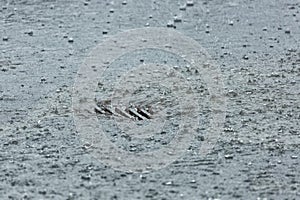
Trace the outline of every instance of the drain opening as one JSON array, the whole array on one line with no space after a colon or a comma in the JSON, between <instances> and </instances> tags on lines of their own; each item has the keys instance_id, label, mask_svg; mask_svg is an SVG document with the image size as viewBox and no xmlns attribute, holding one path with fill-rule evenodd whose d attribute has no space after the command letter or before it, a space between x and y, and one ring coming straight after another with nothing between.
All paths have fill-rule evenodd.
<instances>
[{"instance_id":1,"label":"drain opening","mask_svg":"<svg viewBox=\"0 0 300 200\"><path fill-rule=\"evenodd\" d=\"M105 101L96 103L94 110L97 114L106 115L104 116L109 116L124 117L133 120L147 120L152 119L154 113L153 112L151 108L152 107L144 107L131 105L127 107L124 107L112 106L111 101Z\"/></svg>"}]
</instances>

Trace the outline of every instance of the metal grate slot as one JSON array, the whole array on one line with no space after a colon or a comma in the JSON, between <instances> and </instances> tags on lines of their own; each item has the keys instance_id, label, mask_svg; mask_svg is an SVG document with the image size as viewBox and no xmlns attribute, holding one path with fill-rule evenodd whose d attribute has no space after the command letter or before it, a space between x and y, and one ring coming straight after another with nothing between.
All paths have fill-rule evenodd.
<instances>
[{"instance_id":1,"label":"metal grate slot","mask_svg":"<svg viewBox=\"0 0 300 200\"><path fill-rule=\"evenodd\" d=\"M148 119L151 119L151 114L145 109L141 108L137 108L137 112L141 115Z\"/></svg>"},{"instance_id":2,"label":"metal grate slot","mask_svg":"<svg viewBox=\"0 0 300 200\"><path fill-rule=\"evenodd\" d=\"M144 108L139 106L137 107L133 106L122 108L116 106L112 106L111 103L103 102L98 102L95 107L95 112L102 115L111 116L122 117L134 120L148 120L152 118L153 112L150 107Z\"/></svg>"}]
</instances>

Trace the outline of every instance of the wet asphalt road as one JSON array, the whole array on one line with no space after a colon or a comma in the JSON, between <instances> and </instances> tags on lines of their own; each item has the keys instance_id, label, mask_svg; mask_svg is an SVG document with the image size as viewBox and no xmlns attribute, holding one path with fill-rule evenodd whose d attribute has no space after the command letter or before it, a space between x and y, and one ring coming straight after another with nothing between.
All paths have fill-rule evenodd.
<instances>
[{"instance_id":1,"label":"wet asphalt road","mask_svg":"<svg viewBox=\"0 0 300 200\"><path fill-rule=\"evenodd\" d=\"M93 0L87 1L1 0L0 5L0 48L1 52L0 63L0 199L192 199L300 199L300 172L299 167L300 145L299 131L300 107L300 2L296 0L252 0L212 0L194 1L193 5L182 7L185 1L132 1L100 1ZM184 156L166 168L142 174L116 171L93 157L86 149L79 137L73 122L72 107L72 88L77 71L84 59L93 48L108 36L122 31L146 26L153 27L175 26L176 30L196 40L211 56L221 69L227 98L226 121L222 132L213 150L205 157L200 157L191 150ZM179 16L183 20L173 23L175 15ZM205 140L205 134L201 140Z\"/></svg>"}]
</instances>

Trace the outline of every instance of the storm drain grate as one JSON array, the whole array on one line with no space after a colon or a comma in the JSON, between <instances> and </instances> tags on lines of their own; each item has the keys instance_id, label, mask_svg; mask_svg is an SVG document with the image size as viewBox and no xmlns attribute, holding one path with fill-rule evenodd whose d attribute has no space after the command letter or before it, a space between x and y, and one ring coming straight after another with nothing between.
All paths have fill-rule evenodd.
<instances>
[{"instance_id":1,"label":"storm drain grate","mask_svg":"<svg viewBox=\"0 0 300 200\"><path fill-rule=\"evenodd\" d=\"M114 105L111 104L111 101L105 101L101 102L98 102L95 107L95 112L102 115L107 116L113 116L126 118L134 120L144 120L151 119L153 115L153 111L152 111L151 107L147 106L141 106L131 105L127 107Z\"/></svg>"}]
</instances>

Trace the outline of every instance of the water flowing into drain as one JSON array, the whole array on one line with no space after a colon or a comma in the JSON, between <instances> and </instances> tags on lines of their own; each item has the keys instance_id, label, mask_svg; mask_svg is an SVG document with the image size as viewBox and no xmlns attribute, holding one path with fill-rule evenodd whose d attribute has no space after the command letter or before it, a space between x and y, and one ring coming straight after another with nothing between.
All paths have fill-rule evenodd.
<instances>
[{"instance_id":1,"label":"water flowing into drain","mask_svg":"<svg viewBox=\"0 0 300 200\"><path fill-rule=\"evenodd\" d=\"M131 105L126 107L122 106L115 106L111 104L111 101L102 101L96 103L94 110L97 114L102 114L100 115L108 116L123 117L128 118L134 120L144 120L151 119L154 113L150 106L147 107L143 106L144 107Z\"/></svg>"}]
</instances>

